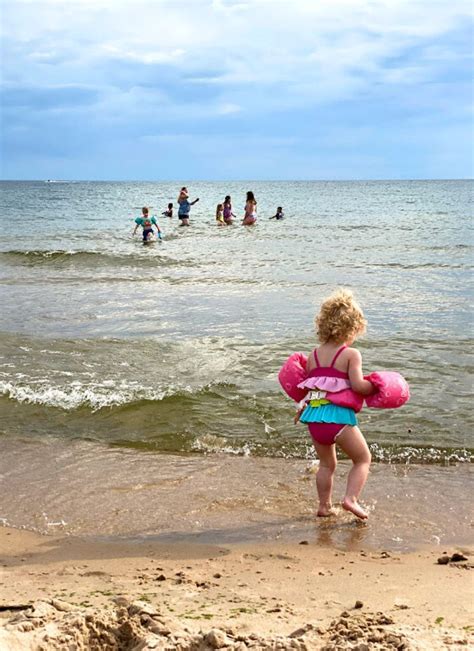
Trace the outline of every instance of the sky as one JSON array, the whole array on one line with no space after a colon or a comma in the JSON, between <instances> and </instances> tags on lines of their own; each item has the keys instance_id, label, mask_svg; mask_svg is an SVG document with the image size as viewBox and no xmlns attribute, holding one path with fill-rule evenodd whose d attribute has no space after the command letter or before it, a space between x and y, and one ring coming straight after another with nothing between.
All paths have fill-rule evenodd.
<instances>
[{"instance_id":1,"label":"sky","mask_svg":"<svg viewBox=\"0 0 474 651\"><path fill-rule=\"evenodd\" d=\"M465 0L1 0L1 179L180 180L279 179L390 179L471 178L473 174L472 52L473 46L472 5Z\"/></svg>"}]
</instances>

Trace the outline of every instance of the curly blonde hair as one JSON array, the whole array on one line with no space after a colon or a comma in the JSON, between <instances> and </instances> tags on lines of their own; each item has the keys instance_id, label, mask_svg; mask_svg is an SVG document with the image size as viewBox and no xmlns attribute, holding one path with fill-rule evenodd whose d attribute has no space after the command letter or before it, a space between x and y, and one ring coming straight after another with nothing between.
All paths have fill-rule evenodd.
<instances>
[{"instance_id":1,"label":"curly blonde hair","mask_svg":"<svg viewBox=\"0 0 474 651\"><path fill-rule=\"evenodd\" d=\"M343 343L364 333L366 329L367 322L360 307L355 300L351 291L344 288L339 288L329 297L323 303L319 313L315 319L316 330L318 338L321 343L325 343L332 340L336 343Z\"/></svg>"}]
</instances>

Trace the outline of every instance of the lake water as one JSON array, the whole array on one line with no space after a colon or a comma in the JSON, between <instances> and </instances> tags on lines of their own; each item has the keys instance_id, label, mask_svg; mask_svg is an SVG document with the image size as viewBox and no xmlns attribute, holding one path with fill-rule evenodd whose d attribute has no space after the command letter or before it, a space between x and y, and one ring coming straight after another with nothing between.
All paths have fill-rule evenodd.
<instances>
[{"instance_id":1,"label":"lake water","mask_svg":"<svg viewBox=\"0 0 474 651\"><path fill-rule=\"evenodd\" d=\"M12 524L39 528L45 503L50 509L45 521L63 520L59 497L53 505L45 497L51 494L50 458L73 453L85 470L92 454L96 463L120 452L144 474L151 460L174 473L180 463L222 463L231 475L228 463L241 457L261 469L315 459L305 427L292 425L293 405L279 390L276 375L285 358L294 350L310 351L315 345L313 321L319 302L339 284L353 288L370 324L367 334L359 343L365 371L391 369L400 371L410 383L412 398L402 410L361 412L359 420L377 462L401 465L465 466L472 458L472 181L465 181L377 182L189 182L190 198L201 197L191 211L191 227L179 228L177 219L159 218L164 241L143 246L138 235L132 239L133 220L147 204L158 217L183 183L1 182L0 293L0 444L5 449L0 468L4 486L5 520ZM255 192L259 216L256 228L215 226L215 205L231 193L235 213L241 217L247 189ZM35 477L35 503L19 508L18 489L28 476ZM139 533L142 521L130 530L118 524L109 533ZM268 220L279 205L284 207L284 221ZM115 498L103 488L104 501L109 507ZM94 475L82 478L97 488L96 466ZM74 510L67 509L69 524L74 520ZM82 532L76 521L71 530Z\"/></svg>"}]
</instances>

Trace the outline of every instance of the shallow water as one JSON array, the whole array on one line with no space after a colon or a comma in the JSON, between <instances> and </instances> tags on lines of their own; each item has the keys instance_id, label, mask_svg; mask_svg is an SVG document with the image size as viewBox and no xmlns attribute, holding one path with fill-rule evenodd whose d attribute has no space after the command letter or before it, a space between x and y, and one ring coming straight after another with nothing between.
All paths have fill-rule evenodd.
<instances>
[{"instance_id":1,"label":"shallow water","mask_svg":"<svg viewBox=\"0 0 474 651\"><path fill-rule=\"evenodd\" d=\"M369 521L362 523L339 507L337 516L325 519L315 517L316 502L315 465L301 460L228 456L221 454L203 456L144 453L81 442L51 446L38 440L23 442L20 463L17 442L6 441L0 461L0 474L7 489L2 495L3 522L46 533L65 534L105 538L122 537L143 540L203 542L217 544L263 540L302 541L346 549L381 548L404 551L427 545L467 544L472 542L472 508L466 487L472 483L472 464L444 467L429 465L374 464L364 494L364 503L370 514ZM349 463L341 462L337 472L335 501L342 498Z\"/></svg>"},{"instance_id":2,"label":"shallow water","mask_svg":"<svg viewBox=\"0 0 474 651\"><path fill-rule=\"evenodd\" d=\"M366 370L396 369L410 382L412 398L403 409L390 411L364 410L359 418L375 460L407 467L413 464L457 464L472 460L472 181L370 182L189 183L191 195L202 198L192 209L190 229L178 228L177 219L160 218L165 241L146 246L129 235L140 206L147 203L158 216L181 184L157 183L1 182L0 293L0 446L8 451L8 469L21 466L26 482L35 444L56 459L56 452L87 442L88 449L125 455L143 471L143 459L180 466L226 458L226 474L241 463L292 463L315 458L304 427L292 425L293 405L279 390L275 374L284 360L293 350L309 351L314 346L313 319L318 302L339 284L354 288L369 320L368 334L358 343ZM214 222L215 206L228 192L233 195L234 211L240 215L246 189L253 188L259 203L259 220L256 228L217 228ZM9 473L3 475L3 506L9 503L8 522L22 523L21 508L29 508L28 527L34 520L32 506L21 507ZM36 493L45 499L51 487L46 475L37 476ZM268 220L280 204L287 216L281 223ZM452 474L446 471L446 493L451 495ZM107 491L112 509L118 495ZM165 496L171 513L172 491ZM46 465L47 453L38 457Z\"/></svg>"}]
</instances>

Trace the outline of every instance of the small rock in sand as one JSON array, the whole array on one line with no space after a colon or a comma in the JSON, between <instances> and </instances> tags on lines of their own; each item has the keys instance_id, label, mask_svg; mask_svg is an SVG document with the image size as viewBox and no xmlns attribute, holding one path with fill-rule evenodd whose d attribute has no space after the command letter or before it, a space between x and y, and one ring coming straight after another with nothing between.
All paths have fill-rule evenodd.
<instances>
[{"instance_id":1,"label":"small rock in sand","mask_svg":"<svg viewBox=\"0 0 474 651\"><path fill-rule=\"evenodd\" d=\"M450 562L456 562L467 561L468 559L467 557L460 553L453 553L450 558Z\"/></svg>"},{"instance_id":2,"label":"small rock in sand","mask_svg":"<svg viewBox=\"0 0 474 651\"><path fill-rule=\"evenodd\" d=\"M136 614L146 614L152 616L159 615L158 611L150 604L140 601L136 601L129 605L128 610L129 615L132 616Z\"/></svg>"},{"instance_id":3,"label":"small rock in sand","mask_svg":"<svg viewBox=\"0 0 474 651\"><path fill-rule=\"evenodd\" d=\"M222 648L230 644L231 642L227 636L225 632L219 629L211 629L206 636L206 641L208 645L212 648L217 649Z\"/></svg>"},{"instance_id":4,"label":"small rock in sand","mask_svg":"<svg viewBox=\"0 0 474 651\"><path fill-rule=\"evenodd\" d=\"M48 617L52 616L56 614L56 609L50 604L43 601L39 601L35 603L32 611L26 613L27 618L39 618Z\"/></svg>"},{"instance_id":5,"label":"small rock in sand","mask_svg":"<svg viewBox=\"0 0 474 651\"><path fill-rule=\"evenodd\" d=\"M57 610L61 612L70 612L77 609L75 607L67 602L60 599L53 599L55 598L51 599L51 605Z\"/></svg>"}]
</instances>

